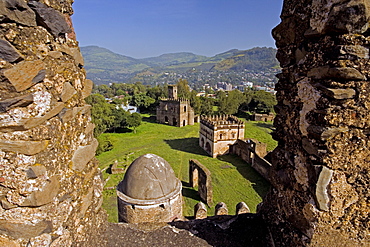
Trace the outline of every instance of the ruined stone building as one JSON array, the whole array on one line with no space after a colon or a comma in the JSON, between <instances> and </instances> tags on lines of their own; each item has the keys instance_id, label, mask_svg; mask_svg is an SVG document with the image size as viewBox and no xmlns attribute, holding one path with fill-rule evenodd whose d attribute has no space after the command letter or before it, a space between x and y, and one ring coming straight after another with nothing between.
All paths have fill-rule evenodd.
<instances>
[{"instance_id":1,"label":"ruined stone building","mask_svg":"<svg viewBox=\"0 0 370 247\"><path fill-rule=\"evenodd\" d=\"M271 189L258 208L258 214L245 214L238 216L224 216L221 223L215 219L174 223L155 231L142 231L129 224L107 224L105 212L101 209L103 184L94 153L98 143L92 135L94 125L90 123L90 107L83 101L90 93L93 83L86 79L83 60L74 34L71 20L73 0L2 0L0 4L0 230L0 246L139 246L185 246L236 246L240 244L254 246L370 246L369 214L370 202L370 58L370 1L363 0L284 0L281 22L272 32L278 48L277 57L282 68L277 85L277 101L274 138L278 141L278 147L272 152ZM224 134L213 135L211 129L220 126L205 120L200 144L212 155L218 150L214 145L224 138ZM187 112L190 108L181 104L182 111L171 115L162 114L166 104L162 103L158 120L177 126L190 123L191 117L180 119L180 112Z\"/></svg>"},{"instance_id":2,"label":"ruined stone building","mask_svg":"<svg viewBox=\"0 0 370 247\"><path fill-rule=\"evenodd\" d=\"M182 186L180 180L176 178L174 172L168 162L162 158L153 154L146 154L136 159L129 167L123 179L117 187L119 222L135 223L148 222L170 222L176 219L182 219L182 196L181 192Z\"/></svg>"},{"instance_id":3,"label":"ruined stone building","mask_svg":"<svg viewBox=\"0 0 370 247\"><path fill-rule=\"evenodd\" d=\"M179 99L177 96L177 86L168 85L168 90L169 98L161 100L157 109L156 114L156 118L158 123L167 124L178 127L183 127L187 125L194 125L194 122L198 122L197 120L198 118L194 115L194 111L190 104L189 100L185 99Z\"/></svg>"},{"instance_id":4,"label":"ruined stone building","mask_svg":"<svg viewBox=\"0 0 370 247\"><path fill-rule=\"evenodd\" d=\"M199 144L210 156L215 157L229 153L229 146L235 143L239 139L244 139L244 130L245 126L243 122L238 119L235 116L229 115L220 116L202 117L200 123L200 131Z\"/></svg>"}]
</instances>

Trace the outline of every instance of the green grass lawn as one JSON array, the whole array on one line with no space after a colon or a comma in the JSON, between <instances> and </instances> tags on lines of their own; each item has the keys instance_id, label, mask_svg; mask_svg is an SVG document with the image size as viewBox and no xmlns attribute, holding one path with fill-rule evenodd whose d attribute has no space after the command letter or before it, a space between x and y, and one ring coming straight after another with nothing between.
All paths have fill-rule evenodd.
<instances>
[{"instance_id":1,"label":"green grass lawn","mask_svg":"<svg viewBox=\"0 0 370 247\"><path fill-rule=\"evenodd\" d=\"M153 117L145 116L142 125L138 127L136 133L131 132L125 133L108 133L103 135L111 139L115 147L110 151L103 153L97 157L100 162L100 167L103 171L103 175L107 182L105 187L115 187L123 178L123 174L114 175L110 173L110 167L116 159L121 167L127 167L133 161L140 156L144 154L151 153L158 155L167 160L172 167L176 175L184 184L188 183L188 164L190 159L196 159L208 168L212 175L213 197L214 205L218 202L224 202L228 205L230 214L234 214L236 204L241 201L245 201L253 213L255 212L257 204L261 202L269 187L268 183L246 163L238 157L231 155L222 156L216 159L210 157L198 146L199 128L199 124L179 128L155 123ZM276 145L269 134L272 127L271 123L246 122L246 137L253 138L266 142L269 150L273 149ZM107 210L110 222L117 222L117 210L115 189L103 191L104 199L103 207ZM193 216L193 207L200 199L195 189L183 186L184 206L184 216ZM214 215L214 207L209 208L209 215Z\"/></svg>"}]
</instances>

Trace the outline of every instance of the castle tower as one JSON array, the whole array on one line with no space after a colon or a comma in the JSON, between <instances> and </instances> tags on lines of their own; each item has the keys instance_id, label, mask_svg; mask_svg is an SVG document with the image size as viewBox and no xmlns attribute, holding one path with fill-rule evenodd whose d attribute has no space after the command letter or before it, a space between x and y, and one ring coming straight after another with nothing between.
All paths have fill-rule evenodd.
<instances>
[{"instance_id":1,"label":"castle tower","mask_svg":"<svg viewBox=\"0 0 370 247\"><path fill-rule=\"evenodd\" d=\"M171 99L176 99L178 98L177 91L177 86L175 85L168 85L168 98Z\"/></svg>"}]
</instances>

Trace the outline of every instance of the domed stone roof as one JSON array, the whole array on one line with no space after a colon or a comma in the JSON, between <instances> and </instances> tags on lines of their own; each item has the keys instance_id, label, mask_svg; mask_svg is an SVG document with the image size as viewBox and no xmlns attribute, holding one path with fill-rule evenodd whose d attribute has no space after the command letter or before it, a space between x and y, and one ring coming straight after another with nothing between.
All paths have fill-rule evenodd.
<instances>
[{"instance_id":1,"label":"domed stone roof","mask_svg":"<svg viewBox=\"0 0 370 247\"><path fill-rule=\"evenodd\" d=\"M145 200L152 200L161 198L167 196L176 190L181 186L181 182L176 177L173 170L167 161L157 155L151 154L146 154L136 159L129 167L122 182L118 186L117 190L134 199Z\"/></svg>"}]
</instances>

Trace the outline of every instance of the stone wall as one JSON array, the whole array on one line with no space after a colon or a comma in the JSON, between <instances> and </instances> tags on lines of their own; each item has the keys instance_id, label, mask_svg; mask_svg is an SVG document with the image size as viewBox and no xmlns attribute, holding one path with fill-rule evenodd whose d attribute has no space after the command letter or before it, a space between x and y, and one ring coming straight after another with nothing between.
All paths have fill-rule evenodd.
<instances>
[{"instance_id":1,"label":"stone wall","mask_svg":"<svg viewBox=\"0 0 370 247\"><path fill-rule=\"evenodd\" d=\"M103 185L94 155L98 143L93 137L93 126L90 122L90 108L83 100L89 95L92 88L92 82L86 79L83 59L80 53L71 22L73 0L59 1L50 0L40 1L6 0L0 2L0 144L0 246L76 246L87 244L104 220L104 215L101 211L102 198L101 193Z\"/></svg>"},{"instance_id":2,"label":"stone wall","mask_svg":"<svg viewBox=\"0 0 370 247\"><path fill-rule=\"evenodd\" d=\"M198 161L196 160L190 160L189 163L189 185L190 187L194 187L198 186L198 193L203 202L205 202L208 206L212 206L213 202L213 195L211 173L207 168Z\"/></svg>"},{"instance_id":3,"label":"stone wall","mask_svg":"<svg viewBox=\"0 0 370 247\"><path fill-rule=\"evenodd\" d=\"M369 50L370 46L369 28L370 14L370 2L365 0L285 0L281 16L282 22L272 31L278 48L277 56L282 68L282 73L278 75L279 81L276 86L278 103L276 112L274 137L279 143L273 154L273 167L271 181L273 187L261 206L260 210L270 228L276 246L370 246L369 218L370 198L369 188L370 178L370 86L369 82L370 72Z\"/></svg>"}]
</instances>

